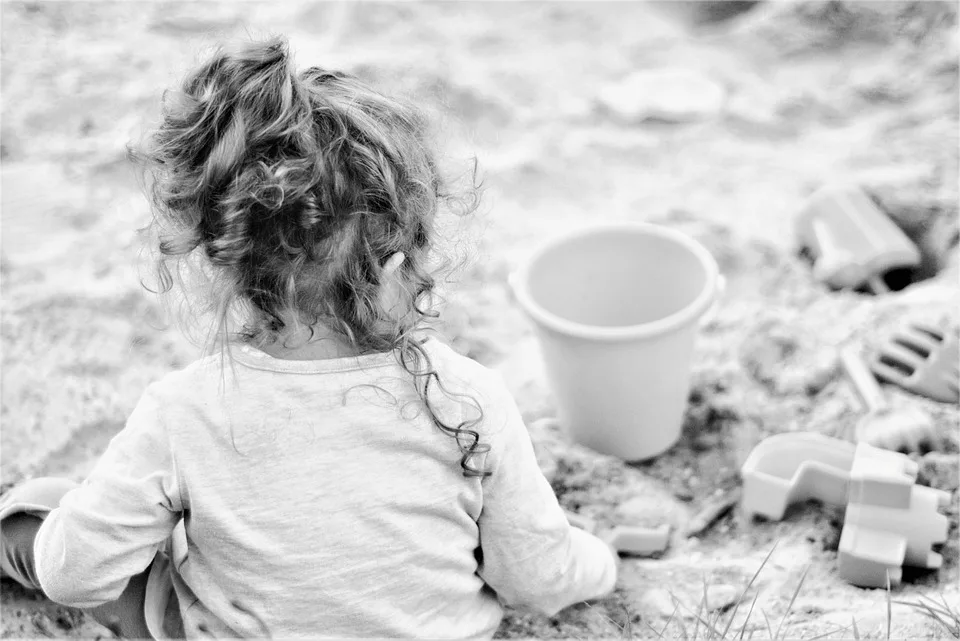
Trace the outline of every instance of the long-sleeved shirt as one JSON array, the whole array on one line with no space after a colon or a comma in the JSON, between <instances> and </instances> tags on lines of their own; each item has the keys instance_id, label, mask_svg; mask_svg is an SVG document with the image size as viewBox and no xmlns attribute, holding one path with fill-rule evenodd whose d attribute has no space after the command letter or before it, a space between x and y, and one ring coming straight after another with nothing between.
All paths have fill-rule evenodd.
<instances>
[{"instance_id":1,"label":"long-sleeved shirt","mask_svg":"<svg viewBox=\"0 0 960 641\"><path fill-rule=\"evenodd\" d=\"M82 485L67 494L46 519L35 540L37 571L43 591L55 602L88 608L117 598L130 577L146 568L182 518L186 553L174 561L177 591L187 637L196 637L200 628L229 630L231 635L318 636L461 638L493 636L507 605L553 614L568 605L608 594L616 582L616 564L610 549L594 536L569 525L535 459L532 444L515 403L499 375L432 339L423 344L446 389L473 397L484 412L476 428L491 450L477 461L493 474L483 479L463 477L457 441L433 425L410 376L390 353L317 361L280 360L248 346L232 348L232 358L207 357L149 386L128 420ZM453 426L478 415L468 400L434 392L428 397L445 423Z\"/></svg>"}]
</instances>

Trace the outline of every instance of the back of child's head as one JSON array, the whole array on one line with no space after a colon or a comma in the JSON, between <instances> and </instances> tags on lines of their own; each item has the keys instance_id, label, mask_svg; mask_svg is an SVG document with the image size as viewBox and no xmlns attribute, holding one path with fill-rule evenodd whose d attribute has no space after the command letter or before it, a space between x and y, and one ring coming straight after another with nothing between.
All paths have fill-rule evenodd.
<instances>
[{"instance_id":1,"label":"back of child's head","mask_svg":"<svg viewBox=\"0 0 960 641\"><path fill-rule=\"evenodd\" d=\"M295 71L283 38L222 47L187 75L179 90L165 92L160 123L132 154L148 173L161 291L170 291L188 265L203 278L202 310L213 315L210 334L223 343L235 333L262 343L279 339L292 324L330 329L360 352L397 350L401 362L419 381L418 389L437 425L457 438L464 455L461 464L467 474L479 473L467 464L470 455L484 451L470 425L447 426L434 413L427 398L428 388L439 383L428 357L413 334L431 314L428 301L436 281L427 266L437 211L454 197L447 193L430 144L427 119L411 104L384 95L353 76L316 67ZM396 274L400 299L391 310L382 310L380 293L384 262L399 251L405 256ZM234 318L242 319L234 332Z\"/></svg>"}]
</instances>

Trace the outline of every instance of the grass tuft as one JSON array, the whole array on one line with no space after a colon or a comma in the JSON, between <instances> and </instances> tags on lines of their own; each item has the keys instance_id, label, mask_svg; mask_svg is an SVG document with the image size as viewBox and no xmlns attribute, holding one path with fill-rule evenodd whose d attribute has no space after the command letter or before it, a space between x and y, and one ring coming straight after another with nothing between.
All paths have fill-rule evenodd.
<instances>
[{"instance_id":1,"label":"grass tuft","mask_svg":"<svg viewBox=\"0 0 960 641\"><path fill-rule=\"evenodd\" d=\"M955 639L960 639L960 611L949 606L942 594L941 596L942 605L933 600L926 597L920 597L920 602L902 601L894 601L895 603L912 607L917 610L942 627Z\"/></svg>"}]
</instances>

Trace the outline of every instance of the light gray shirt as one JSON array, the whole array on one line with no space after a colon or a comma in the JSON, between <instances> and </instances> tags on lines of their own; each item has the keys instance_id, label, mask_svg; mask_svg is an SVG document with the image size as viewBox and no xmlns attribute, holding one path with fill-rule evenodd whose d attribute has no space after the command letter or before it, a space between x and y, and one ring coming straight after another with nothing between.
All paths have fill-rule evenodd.
<instances>
[{"instance_id":1,"label":"light gray shirt","mask_svg":"<svg viewBox=\"0 0 960 641\"><path fill-rule=\"evenodd\" d=\"M259 619L273 637L318 636L463 638L493 636L506 604L552 614L571 604L609 594L616 581L616 563L610 549L597 538L568 524L548 483L538 469L530 439L516 405L499 375L432 339L424 345L443 383L451 392L471 394L484 410L477 431L491 449L480 462L493 473L485 479L463 477L456 441L433 425L408 375L391 353L318 361L279 360L249 347L233 347L231 359L208 357L150 386L85 483L66 495L40 528L35 545L38 577L45 593L57 603L90 608L118 597L130 577L146 568L182 519L185 538L173 561L179 603L188 637L197 637L199 625L243 635L263 634L251 621ZM469 403L432 392L429 397L446 423L455 425L476 415Z\"/></svg>"}]
</instances>

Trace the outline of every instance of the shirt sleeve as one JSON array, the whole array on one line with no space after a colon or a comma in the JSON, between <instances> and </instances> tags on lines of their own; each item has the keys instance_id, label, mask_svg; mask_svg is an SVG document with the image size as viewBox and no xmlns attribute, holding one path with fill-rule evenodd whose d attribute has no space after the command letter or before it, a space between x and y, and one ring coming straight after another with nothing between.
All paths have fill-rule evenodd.
<instances>
[{"instance_id":1,"label":"shirt sleeve","mask_svg":"<svg viewBox=\"0 0 960 641\"><path fill-rule=\"evenodd\" d=\"M484 411L485 419L492 431L487 463L492 475L483 480L483 505L479 520L482 558L479 574L505 605L533 610L551 616L569 605L609 594L614 589L617 578L617 565L611 549L598 538L569 524L549 484L538 467L530 437L515 402L504 384L499 379Z\"/></svg>"},{"instance_id":2,"label":"shirt sleeve","mask_svg":"<svg viewBox=\"0 0 960 641\"><path fill-rule=\"evenodd\" d=\"M37 574L44 593L53 601L73 607L90 608L118 598L131 577L144 570L152 561L160 545L169 537L183 510L169 442L161 420L160 404L149 387L129 418L123 430L113 438L89 477L78 487L63 497L58 508L49 513L37 534L34 547Z\"/></svg>"}]
</instances>

